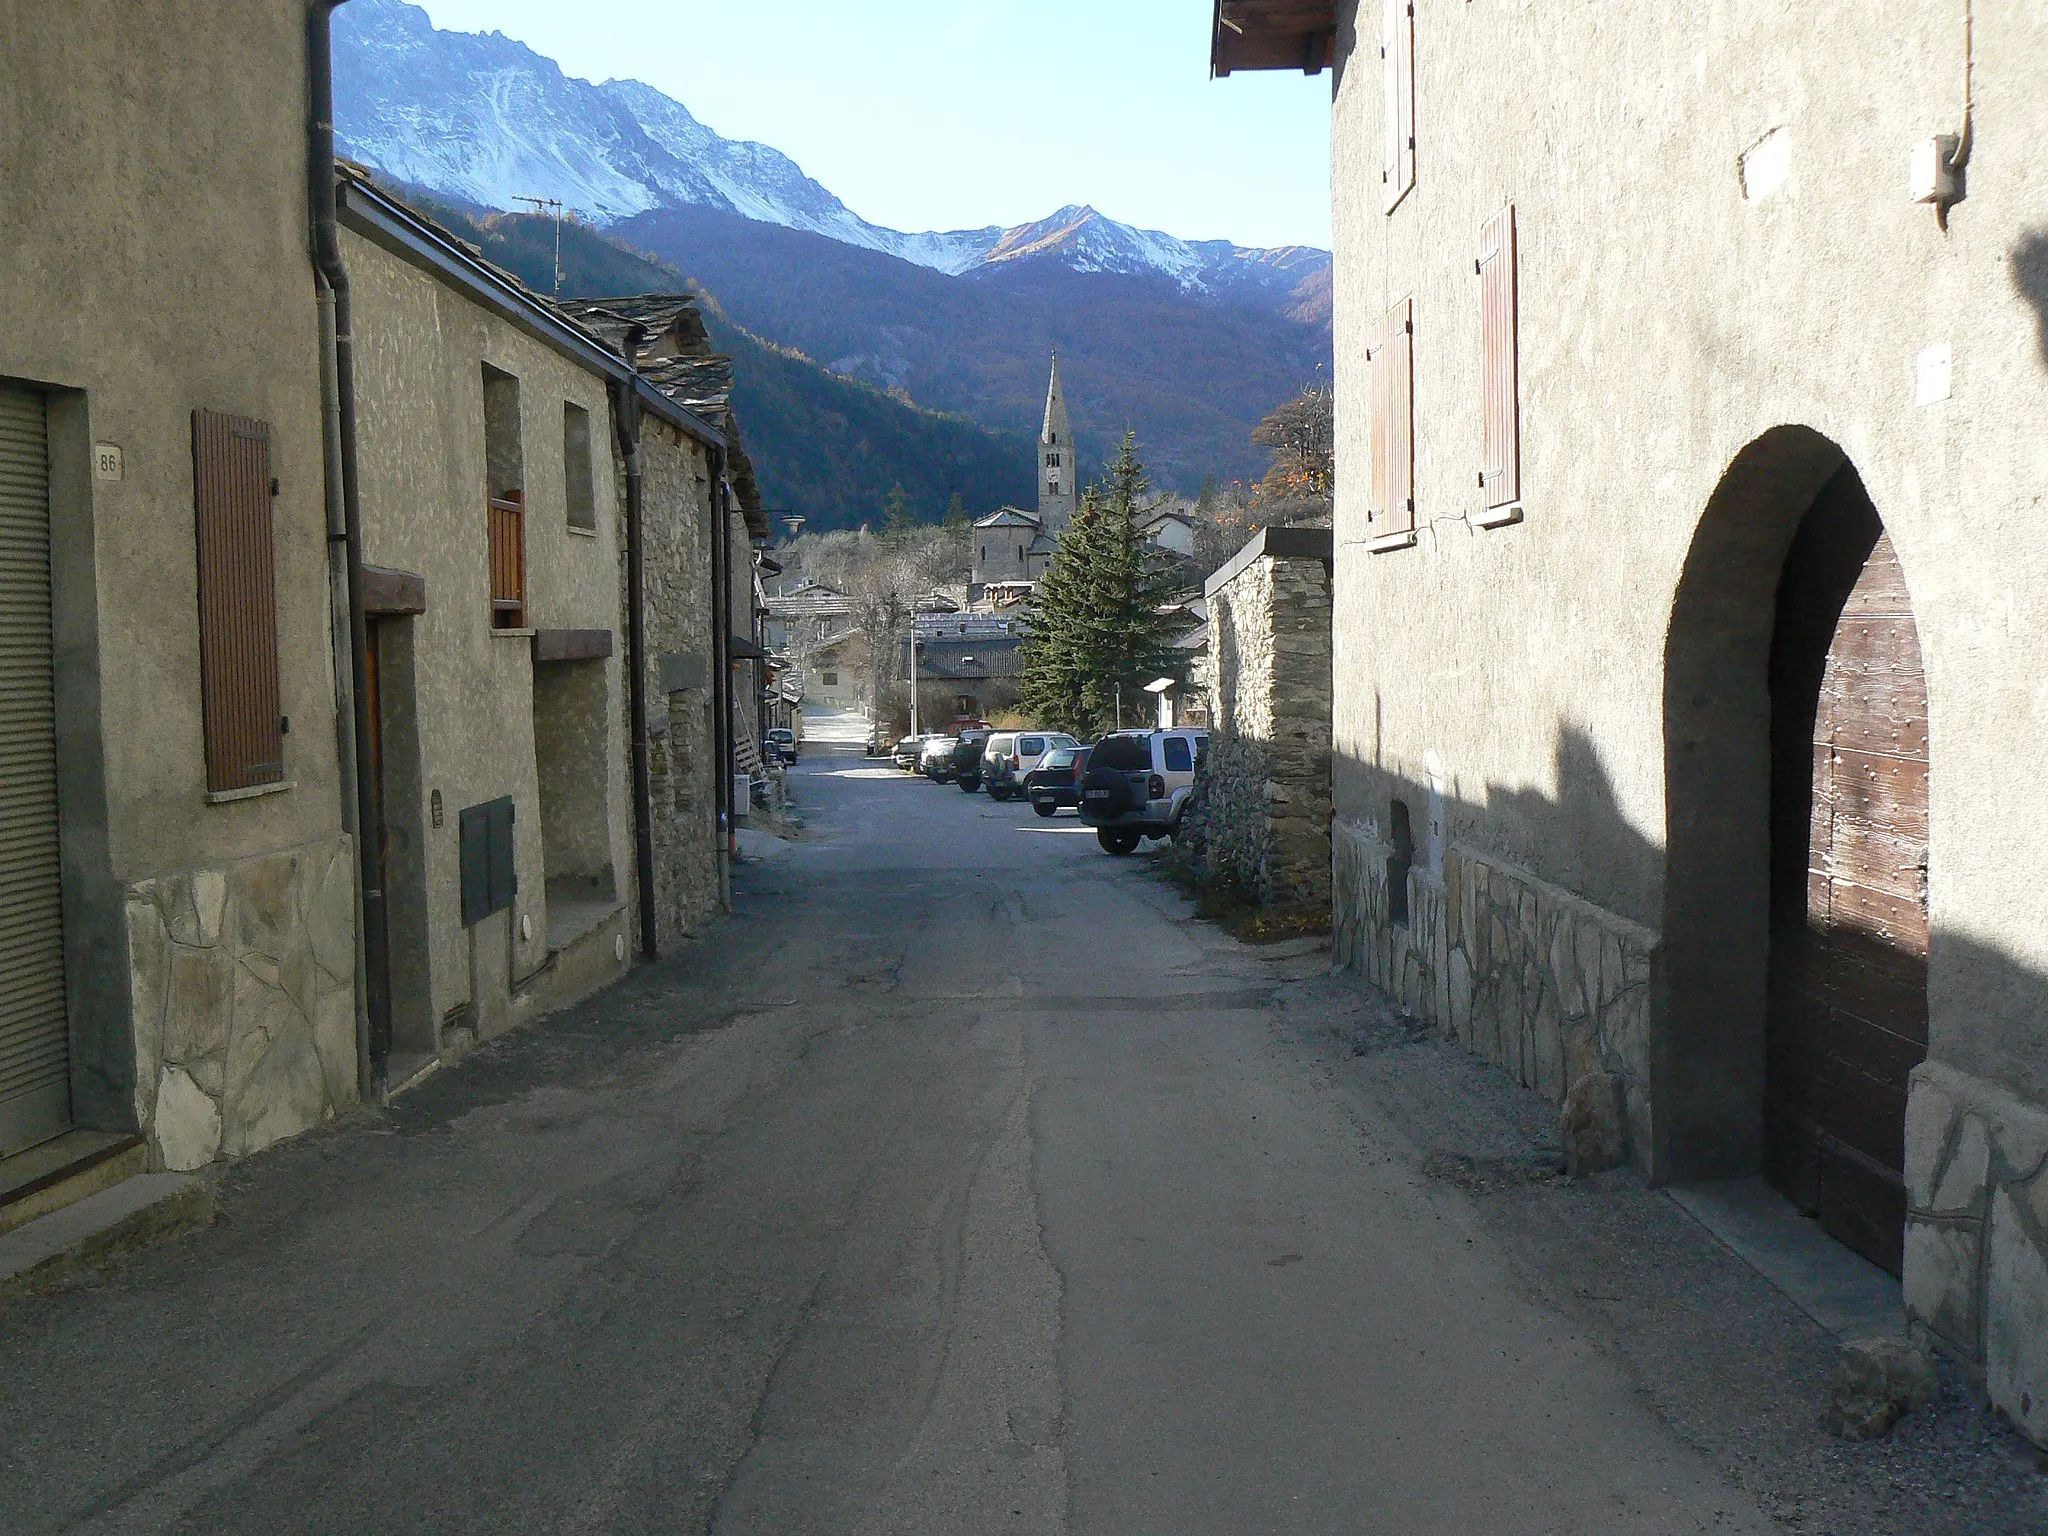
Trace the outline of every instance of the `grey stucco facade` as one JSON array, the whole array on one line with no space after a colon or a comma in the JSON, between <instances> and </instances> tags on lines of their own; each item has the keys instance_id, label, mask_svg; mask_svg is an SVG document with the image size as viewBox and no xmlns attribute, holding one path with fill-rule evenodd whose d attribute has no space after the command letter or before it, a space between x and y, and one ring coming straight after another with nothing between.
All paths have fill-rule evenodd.
<instances>
[{"instance_id":1,"label":"grey stucco facade","mask_svg":"<svg viewBox=\"0 0 2048 1536\"><path fill-rule=\"evenodd\" d=\"M57 16L15 5L0 19L0 381L43 402L49 427L51 540L71 1125L148 1136L155 1166L185 1166L303 1129L355 1098L354 1044L354 879L339 804L323 482L319 333L307 244L305 7L296 0L188 6L173 27L149 27L146 67L132 8L88 1ZM219 411L268 425L280 713L288 722L279 783L242 799L209 798L202 718L193 412ZM120 453L96 475L95 443Z\"/></svg>"},{"instance_id":2,"label":"grey stucco facade","mask_svg":"<svg viewBox=\"0 0 2048 1536\"><path fill-rule=\"evenodd\" d=\"M2032 775L2047 717L2039 656L2048 541L2039 517L2048 448L2048 21L2018 0L1935 8L1874 0L1803 11L1746 2L1660 15L1604 3L1553 17L1525 4L1421 0L1414 6L1414 186L1395 201L1384 193L1380 7L1336 5L1333 168L1338 435L1334 853L1339 953L1418 1010L1553 1096L1595 1069L1623 1079L1634 1158L1657 1179L1747 1174L1761 1159L1770 783L1768 670L1778 575L1806 507L1845 466L1859 477L1904 570L1926 681L1927 1046L1906 1113L1905 1293L1913 1316L1982 1369L1999 1405L2048 1443L2048 1185L2041 1154L2048 1085L2048 899ZM1482 226L1511 206L1517 234L1518 502L1495 510L1479 484L1486 405L1477 252ZM1387 540L1365 517L1373 471L1370 349L1384 315L1411 301L1414 541ZM1936 135L1962 135L1964 196L1943 212L1907 197L1910 154Z\"/></svg>"},{"instance_id":3,"label":"grey stucco facade","mask_svg":"<svg viewBox=\"0 0 2048 1536\"><path fill-rule=\"evenodd\" d=\"M621 508L608 454L583 469L595 515L588 529L573 523L564 412L573 407L609 439L612 413L605 377L523 331L438 276L351 228L344 244L356 293L357 391L366 563L425 577L425 612L377 620L387 856L390 864L394 1059L427 1059L492 1037L624 972L631 947L632 827L619 576ZM462 911L460 826L465 809L510 799L517 889L511 905L473 922ZM516 479L524 503L526 610L519 625L494 623L485 512L495 473ZM603 655L550 661L537 643L553 631L602 636ZM506 404L487 432L487 379ZM512 468L486 463L490 447Z\"/></svg>"}]
</instances>

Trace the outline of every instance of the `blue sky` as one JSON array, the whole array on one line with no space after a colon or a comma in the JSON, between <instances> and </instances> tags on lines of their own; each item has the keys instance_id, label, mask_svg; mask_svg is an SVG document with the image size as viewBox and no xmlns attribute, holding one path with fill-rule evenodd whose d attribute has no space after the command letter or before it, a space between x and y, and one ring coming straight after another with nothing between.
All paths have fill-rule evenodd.
<instances>
[{"instance_id":1,"label":"blue sky","mask_svg":"<svg viewBox=\"0 0 2048 1536\"><path fill-rule=\"evenodd\" d=\"M501 31L556 59L571 76L640 78L670 94L725 137L765 141L792 157L866 219L907 231L1015 224L1044 216L1065 203L1089 203L1115 218L1189 238L1228 238L1247 245L1328 244L1328 75L1277 74L1206 78L1210 0L612 0L422 0L437 26L460 31Z\"/></svg>"}]
</instances>

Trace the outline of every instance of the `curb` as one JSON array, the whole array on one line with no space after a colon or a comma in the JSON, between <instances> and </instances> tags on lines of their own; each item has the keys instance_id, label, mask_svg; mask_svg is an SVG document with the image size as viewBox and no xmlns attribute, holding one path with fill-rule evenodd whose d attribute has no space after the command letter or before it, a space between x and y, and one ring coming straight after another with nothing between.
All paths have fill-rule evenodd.
<instances>
[{"instance_id":1,"label":"curb","mask_svg":"<svg viewBox=\"0 0 2048 1536\"><path fill-rule=\"evenodd\" d=\"M212 1181L188 1173L141 1174L0 1236L0 1300L9 1300L62 1284L117 1257L151 1247L213 1222L216 1206Z\"/></svg>"}]
</instances>

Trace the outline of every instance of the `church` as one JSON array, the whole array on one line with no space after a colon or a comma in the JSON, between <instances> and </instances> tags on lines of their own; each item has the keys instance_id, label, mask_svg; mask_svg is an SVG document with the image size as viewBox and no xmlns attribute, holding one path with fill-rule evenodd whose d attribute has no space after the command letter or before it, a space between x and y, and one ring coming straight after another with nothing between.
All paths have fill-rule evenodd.
<instances>
[{"instance_id":1,"label":"church","mask_svg":"<svg viewBox=\"0 0 2048 1536\"><path fill-rule=\"evenodd\" d=\"M1053 359L1039 448L1037 513L1004 506L973 523L973 596L980 597L990 589L1036 582L1043 574L1060 537L1071 524L1079 500L1078 461L1056 355Z\"/></svg>"}]
</instances>

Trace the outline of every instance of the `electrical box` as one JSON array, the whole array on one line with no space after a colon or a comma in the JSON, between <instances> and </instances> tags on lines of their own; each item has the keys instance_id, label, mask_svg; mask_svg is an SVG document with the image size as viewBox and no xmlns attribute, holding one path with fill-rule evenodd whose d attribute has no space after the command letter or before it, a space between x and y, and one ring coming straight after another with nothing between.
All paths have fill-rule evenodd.
<instances>
[{"instance_id":1,"label":"electrical box","mask_svg":"<svg viewBox=\"0 0 2048 1536\"><path fill-rule=\"evenodd\" d=\"M1956 134L1934 136L1915 145L1911 151L1909 163L1909 190L1912 201L1926 203L1946 203L1955 201L1957 196L1957 172L1954 162L1960 141Z\"/></svg>"}]
</instances>

